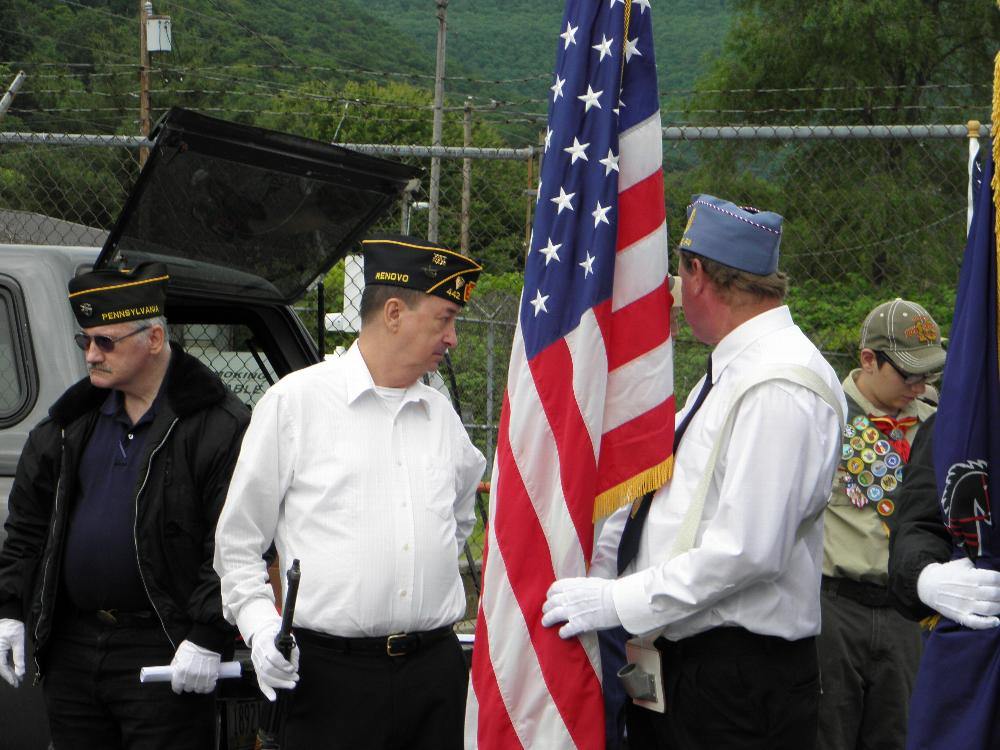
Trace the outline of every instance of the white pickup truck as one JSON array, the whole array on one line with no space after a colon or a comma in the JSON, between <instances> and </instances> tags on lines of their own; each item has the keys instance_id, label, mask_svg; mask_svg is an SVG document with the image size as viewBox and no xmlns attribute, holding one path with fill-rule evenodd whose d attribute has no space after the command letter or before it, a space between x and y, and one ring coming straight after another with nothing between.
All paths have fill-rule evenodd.
<instances>
[{"instance_id":1,"label":"white pickup truck","mask_svg":"<svg viewBox=\"0 0 1000 750\"><path fill-rule=\"evenodd\" d=\"M218 120L175 108L162 119L153 134L155 144L121 214L101 248L0 244L0 526L6 518L6 503L19 455L29 432L67 387L85 376L84 360L72 337L78 329L66 299L67 281L79 272L95 267L133 265L152 258L166 263L170 275L166 311L172 337L222 376L231 389L251 407L270 383L291 371L319 361L316 345L290 307L316 279L355 246L369 227L389 210L420 170L294 136ZM45 750L49 745L40 692L30 678L16 691L0 680L0 746L12 750ZM260 708L252 693L223 685L231 694L220 699L219 748L252 748Z\"/></svg>"}]
</instances>

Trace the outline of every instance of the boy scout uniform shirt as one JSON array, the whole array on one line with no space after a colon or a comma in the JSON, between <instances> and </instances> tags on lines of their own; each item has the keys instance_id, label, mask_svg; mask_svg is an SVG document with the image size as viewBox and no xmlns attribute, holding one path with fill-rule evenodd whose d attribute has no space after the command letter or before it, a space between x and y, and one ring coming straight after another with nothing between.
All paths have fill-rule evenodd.
<instances>
[{"instance_id":1,"label":"boy scout uniform shirt","mask_svg":"<svg viewBox=\"0 0 1000 750\"><path fill-rule=\"evenodd\" d=\"M215 567L221 578L224 615L248 638L263 622L275 620L275 608L262 557L273 538L284 567L297 557L301 562L301 580L294 619L297 626L344 637L368 637L429 630L456 622L465 614L466 600L457 560L463 544L475 525L474 498L487 461L472 443L448 399L419 381L406 388L399 402L391 407L377 392L356 342L345 355L289 374L266 392L254 409L217 529Z\"/></svg>"},{"instance_id":2,"label":"boy scout uniform shirt","mask_svg":"<svg viewBox=\"0 0 1000 750\"><path fill-rule=\"evenodd\" d=\"M786 363L810 368L843 400L836 373L793 321L786 305L759 314L725 336L712 353L713 389L690 422L675 457L673 477L653 498L635 561L613 587L614 604L626 630L641 635L658 632L675 641L719 626L739 626L756 633L794 640L818 634L820 621L819 582L822 541L821 519L840 451L841 426L838 415L814 392L786 381L770 380L751 388L740 404L729 434L720 435L731 397L739 385L758 368ZM693 548L669 560L669 554L717 439L723 441ZM595 551L595 567L602 572L618 541L607 538L619 534L627 507L610 517ZM679 422L694 402L700 382L677 417Z\"/></svg>"},{"instance_id":3,"label":"boy scout uniform shirt","mask_svg":"<svg viewBox=\"0 0 1000 750\"><path fill-rule=\"evenodd\" d=\"M916 398L895 416L876 408L861 392L855 383L861 369L855 369L842 381L843 389L848 398L848 421L842 441L841 456L825 516L823 575L850 579L885 586L888 579L889 528L897 497L899 480L905 473L905 464L884 460L886 456L898 455L893 450L876 452L876 444L887 437L880 432L874 441L865 439L863 423L851 424L857 417L878 416L893 416L898 420L913 416L919 421L906 430L905 436L911 446L922 423L935 412L935 408ZM850 484L855 485L854 493L865 493L866 503L859 509L849 494ZM854 461L852 467L861 471L848 470L848 461ZM886 476L892 477L888 486L883 483ZM874 485L879 491L868 492Z\"/></svg>"}]
</instances>

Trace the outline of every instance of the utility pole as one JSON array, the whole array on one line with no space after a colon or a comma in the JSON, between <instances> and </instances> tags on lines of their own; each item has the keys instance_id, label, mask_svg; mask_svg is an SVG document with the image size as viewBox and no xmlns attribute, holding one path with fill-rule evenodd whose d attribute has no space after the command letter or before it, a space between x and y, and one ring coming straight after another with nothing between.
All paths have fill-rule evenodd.
<instances>
[{"instance_id":1,"label":"utility pole","mask_svg":"<svg viewBox=\"0 0 1000 750\"><path fill-rule=\"evenodd\" d=\"M4 116L9 107L24 81L26 76L23 70L20 70L6 92L0 100L0 119Z\"/></svg>"},{"instance_id":2,"label":"utility pole","mask_svg":"<svg viewBox=\"0 0 1000 750\"><path fill-rule=\"evenodd\" d=\"M438 147L442 145L444 85L443 83L445 64L446 37L447 31L446 15L448 0L436 0L438 29L433 119L432 146ZM441 164L440 157L434 156L431 161L431 170L429 199L430 207L428 223L428 241L438 242L439 216L439 203Z\"/></svg>"},{"instance_id":3,"label":"utility pole","mask_svg":"<svg viewBox=\"0 0 1000 750\"><path fill-rule=\"evenodd\" d=\"M139 61L140 67L140 110L139 114L140 120L140 133L144 138L148 138L151 129L150 118L151 107L150 98L150 83L149 76L150 62L147 47L147 19L152 16L152 3L148 0L139 0L140 11L139 15L140 49ZM147 147L141 147L139 153L139 160L140 168L144 165L148 157L149 151Z\"/></svg>"}]
</instances>

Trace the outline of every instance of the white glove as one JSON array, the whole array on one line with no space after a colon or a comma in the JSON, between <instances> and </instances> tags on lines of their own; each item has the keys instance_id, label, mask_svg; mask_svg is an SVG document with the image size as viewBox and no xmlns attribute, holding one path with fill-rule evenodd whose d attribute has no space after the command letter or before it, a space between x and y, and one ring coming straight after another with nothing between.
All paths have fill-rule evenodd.
<instances>
[{"instance_id":1,"label":"white glove","mask_svg":"<svg viewBox=\"0 0 1000 750\"><path fill-rule=\"evenodd\" d=\"M259 627L252 637L251 656L260 689L267 699L272 702L276 700L275 688L293 689L298 679L299 650L297 646L293 647L289 660L285 659L274 645L274 639L280 629L280 621L273 621Z\"/></svg>"},{"instance_id":2,"label":"white glove","mask_svg":"<svg viewBox=\"0 0 1000 750\"><path fill-rule=\"evenodd\" d=\"M549 587L543 609L542 625L548 627L563 622L568 623L559 630L560 638L567 639L584 632L612 628L622 624L615 607L612 594L613 580L594 578L577 577L557 580Z\"/></svg>"},{"instance_id":3,"label":"white glove","mask_svg":"<svg viewBox=\"0 0 1000 750\"><path fill-rule=\"evenodd\" d=\"M998 627L1000 620L997 616L1000 612L1000 572L976 568L967 557L944 563L932 563L923 568L917 580L917 591L919 599L933 609L959 624L972 629L985 629Z\"/></svg>"},{"instance_id":4,"label":"white glove","mask_svg":"<svg viewBox=\"0 0 1000 750\"><path fill-rule=\"evenodd\" d=\"M184 640L177 649L171 664L171 686L174 693L190 692L205 694L214 690L219 673L221 658L219 653L201 647L188 640Z\"/></svg>"},{"instance_id":5,"label":"white glove","mask_svg":"<svg viewBox=\"0 0 1000 750\"><path fill-rule=\"evenodd\" d=\"M19 686L25 674L25 639L24 624L18 620L5 618L0 620L0 676L7 682L15 688Z\"/></svg>"}]
</instances>

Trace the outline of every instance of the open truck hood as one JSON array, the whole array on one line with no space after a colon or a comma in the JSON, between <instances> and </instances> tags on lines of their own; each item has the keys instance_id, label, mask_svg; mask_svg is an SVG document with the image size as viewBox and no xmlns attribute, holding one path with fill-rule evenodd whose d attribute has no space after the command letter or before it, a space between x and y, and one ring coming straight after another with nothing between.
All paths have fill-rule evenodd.
<instances>
[{"instance_id":1,"label":"open truck hood","mask_svg":"<svg viewBox=\"0 0 1000 750\"><path fill-rule=\"evenodd\" d=\"M174 107L159 121L150 137L155 143L117 221L104 244L95 267L133 266L147 259L166 262L171 278L171 292L208 298L290 304L300 298L310 284L359 243L366 230L388 210L422 170L301 137L225 121Z\"/></svg>"}]
</instances>

